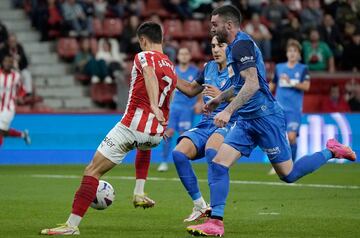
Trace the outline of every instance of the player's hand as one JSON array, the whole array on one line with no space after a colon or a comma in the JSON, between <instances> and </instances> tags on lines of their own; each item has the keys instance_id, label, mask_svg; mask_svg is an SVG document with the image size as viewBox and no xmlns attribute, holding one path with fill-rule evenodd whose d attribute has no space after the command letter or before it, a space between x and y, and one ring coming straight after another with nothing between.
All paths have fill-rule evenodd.
<instances>
[{"instance_id":1,"label":"player's hand","mask_svg":"<svg viewBox=\"0 0 360 238\"><path fill-rule=\"evenodd\" d=\"M170 137L171 138L174 134L174 129L170 128L168 128L164 133L163 138L166 143Z\"/></svg>"},{"instance_id":2,"label":"player's hand","mask_svg":"<svg viewBox=\"0 0 360 238\"><path fill-rule=\"evenodd\" d=\"M204 96L208 96L214 98L221 94L221 91L216 87L212 85L208 84L203 84L204 88L202 93Z\"/></svg>"},{"instance_id":3,"label":"player's hand","mask_svg":"<svg viewBox=\"0 0 360 238\"><path fill-rule=\"evenodd\" d=\"M220 112L214 117L214 123L217 127L221 128L226 126L229 121L231 117L231 113L228 112L224 110Z\"/></svg>"},{"instance_id":4,"label":"player's hand","mask_svg":"<svg viewBox=\"0 0 360 238\"><path fill-rule=\"evenodd\" d=\"M203 108L203 113L207 115L211 114L216 108L220 105L221 101L219 97L216 97L212 99L205 104Z\"/></svg>"},{"instance_id":5,"label":"player's hand","mask_svg":"<svg viewBox=\"0 0 360 238\"><path fill-rule=\"evenodd\" d=\"M160 125L165 126L167 125L167 121L166 121L162 111L157 107L155 106L151 106L151 108L156 118L160 124Z\"/></svg>"},{"instance_id":6,"label":"player's hand","mask_svg":"<svg viewBox=\"0 0 360 238\"><path fill-rule=\"evenodd\" d=\"M202 99L200 102L196 102L196 104L194 106L194 110L195 114L201 114L203 110L204 102L203 104Z\"/></svg>"}]
</instances>

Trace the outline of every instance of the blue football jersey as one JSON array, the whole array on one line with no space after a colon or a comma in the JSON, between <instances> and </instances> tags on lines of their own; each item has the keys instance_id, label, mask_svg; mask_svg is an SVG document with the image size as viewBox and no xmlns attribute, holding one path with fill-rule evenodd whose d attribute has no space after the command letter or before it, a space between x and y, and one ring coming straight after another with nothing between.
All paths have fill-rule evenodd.
<instances>
[{"instance_id":1,"label":"blue football jersey","mask_svg":"<svg viewBox=\"0 0 360 238\"><path fill-rule=\"evenodd\" d=\"M232 86L232 84L228 76L228 71L226 67L224 70L220 71L219 70L218 64L213 60L208 62L205 66L203 71L199 74L197 79L196 80L199 85L206 84L212 85L216 87L222 91L224 91ZM215 115L225 109L228 104L227 102L222 102L219 106L212 114L205 118L212 120ZM204 96L203 99L204 103L206 103L213 98L206 96ZM235 112L230 120L231 121L235 121L238 116Z\"/></svg>"},{"instance_id":2,"label":"blue football jersey","mask_svg":"<svg viewBox=\"0 0 360 238\"><path fill-rule=\"evenodd\" d=\"M195 104L197 100L196 97L191 98L187 96L181 92L179 90L175 89L173 99L171 103L171 107L179 108L184 109L182 108L187 108L192 109ZM176 66L175 69L177 76L181 79L191 82L196 79L196 78L199 73L199 71L197 67L193 65L190 65L187 69L186 71L181 71L179 66Z\"/></svg>"},{"instance_id":3,"label":"blue football jersey","mask_svg":"<svg viewBox=\"0 0 360 238\"><path fill-rule=\"evenodd\" d=\"M240 118L247 119L256 118L276 113L281 110L275 99L271 93L266 79L265 65L260 50L250 36L244 32L238 32L234 41L230 44L228 46L226 50L228 73L230 79L235 87L236 91L239 91L246 81L241 77L240 72L254 66L257 70L260 89L250 98L248 102L243 105L238 111Z\"/></svg>"},{"instance_id":4,"label":"blue football jersey","mask_svg":"<svg viewBox=\"0 0 360 238\"><path fill-rule=\"evenodd\" d=\"M288 63L281 63L276 65L274 77L273 82L277 85L276 94L276 98L279 103L282 107L284 111L302 112L303 100L304 91L291 87L292 83L300 83L310 79L307 65L302 64L298 62L293 68L289 68ZM291 82L291 84L288 83L286 79L289 79Z\"/></svg>"}]
</instances>

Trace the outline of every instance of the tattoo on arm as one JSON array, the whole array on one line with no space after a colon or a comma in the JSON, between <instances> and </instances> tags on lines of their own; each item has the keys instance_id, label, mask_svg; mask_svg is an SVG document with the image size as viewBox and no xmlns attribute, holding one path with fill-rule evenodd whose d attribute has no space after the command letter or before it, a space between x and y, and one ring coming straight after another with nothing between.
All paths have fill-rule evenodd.
<instances>
[{"instance_id":1,"label":"tattoo on arm","mask_svg":"<svg viewBox=\"0 0 360 238\"><path fill-rule=\"evenodd\" d=\"M260 88L259 83L257 72L257 70L254 66L244 70L240 72L241 77L245 79L245 82L240 91L237 95L232 101L225 109L228 112L232 114L234 112L244 105L256 92Z\"/></svg>"},{"instance_id":2,"label":"tattoo on arm","mask_svg":"<svg viewBox=\"0 0 360 238\"><path fill-rule=\"evenodd\" d=\"M234 86L231 86L231 87L224 91L219 95L220 99L222 102L225 101L230 101L231 97L232 99L234 95Z\"/></svg>"}]
</instances>

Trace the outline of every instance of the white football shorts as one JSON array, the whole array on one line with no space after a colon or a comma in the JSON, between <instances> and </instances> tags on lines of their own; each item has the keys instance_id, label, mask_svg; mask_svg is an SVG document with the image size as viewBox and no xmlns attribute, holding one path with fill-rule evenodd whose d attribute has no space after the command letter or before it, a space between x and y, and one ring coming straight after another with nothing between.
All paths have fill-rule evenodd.
<instances>
[{"instance_id":1,"label":"white football shorts","mask_svg":"<svg viewBox=\"0 0 360 238\"><path fill-rule=\"evenodd\" d=\"M157 146L161 142L162 138L161 136L152 136L138 131L132 130L125 126L119 121L113 128L106 136L97 149L101 154L111 161L116 164L120 164L129 151L137 148L143 150L148 150L152 148Z\"/></svg>"},{"instance_id":2,"label":"white football shorts","mask_svg":"<svg viewBox=\"0 0 360 238\"><path fill-rule=\"evenodd\" d=\"M14 111L5 110L0 112L0 129L3 130L7 131L10 127L10 125L14 117L15 113L15 111Z\"/></svg>"}]
</instances>

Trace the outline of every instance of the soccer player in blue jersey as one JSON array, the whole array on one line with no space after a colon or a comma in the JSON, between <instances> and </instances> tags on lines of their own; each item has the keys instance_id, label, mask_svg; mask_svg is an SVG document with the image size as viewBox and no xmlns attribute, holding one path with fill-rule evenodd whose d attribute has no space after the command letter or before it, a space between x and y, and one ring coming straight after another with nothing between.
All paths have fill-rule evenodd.
<instances>
[{"instance_id":1,"label":"soccer player in blue jersey","mask_svg":"<svg viewBox=\"0 0 360 238\"><path fill-rule=\"evenodd\" d=\"M240 89L236 96L227 107L214 117L215 124L221 128L227 125L234 113L239 113L238 119L227 135L217 154L213 158L209 165L209 175L211 218L202 224L187 227L187 231L193 235L208 236L224 236L223 218L226 199L229 191L229 168L243 155L248 157L253 149L258 146L266 153L280 179L288 183L293 183L305 175L314 171L323 165L331 158L344 158L354 161L356 157L355 153L349 148L332 139L327 142L327 148L322 151L300 158L294 164L291 158L290 146L286 136L286 121L282 110L270 92L265 75L265 68L261 52L249 35L240 31L241 15L236 7L228 5L217 8L211 14L212 32L225 36L229 44L226 50L227 56L227 66L230 80L233 84L235 89ZM205 109L208 113L214 110L222 101L234 96L231 89L223 92L205 105Z\"/></svg>"},{"instance_id":2,"label":"soccer player in blue jersey","mask_svg":"<svg viewBox=\"0 0 360 238\"><path fill-rule=\"evenodd\" d=\"M216 111L209 115L203 115L202 119L195 127L184 133L179 137L177 146L172 153L177 172L182 183L193 201L194 207L192 212L189 217L183 221L188 222L197 220L207 215L210 211L208 206L200 192L196 176L191 165L190 161L202 158L213 158L223 141L232 123L236 118L235 113L227 127L220 128L216 127L213 121L213 117L227 106L228 103L223 102ZM178 80L177 88L185 94L189 96L196 96L202 92L205 103L218 95L223 91L231 87L231 83L228 78L228 72L226 66L226 57L225 50L227 45L224 38L213 36L211 43L212 53L214 60L209 61L205 66L204 70L201 72L196 80L190 83L183 80Z\"/></svg>"},{"instance_id":3,"label":"soccer player in blue jersey","mask_svg":"<svg viewBox=\"0 0 360 238\"><path fill-rule=\"evenodd\" d=\"M169 139L163 142L163 159L162 163L158 166L158 171L162 172L168 170L167 161L171 150L172 138L176 130L180 136L184 132L190 129L192 125L194 114L194 108L197 101L196 97L191 98L187 96L180 91L179 90L175 90L171 103L170 108L170 114L168 127L166 133ZM199 72L198 68L195 65L191 64L191 54L188 48L183 47L179 49L177 57L178 61L178 64L175 68L176 73L179 78L191 83L195 79Z\"/></svg>"},{"instance_id":4,"label":"soccer player in blue jersey","mask_svg":"<svg viewBox=\"0 0 360 238\"><path fill-rule=\"evenodd\" d=\"M274 77L270 87L273 91L276 86L276 99L282 107L285 115L287 126L287 134L291 148L292 160L295 161L297 152L297 138L301 123L303 101L304 91L308 91L310 87L310 78L307 65L299 63L301 55L301 44L296 40L290 39L287 44L286 53L288 61L283 63L280 63L276 65Z\"/></svg>"}]
</instances>

